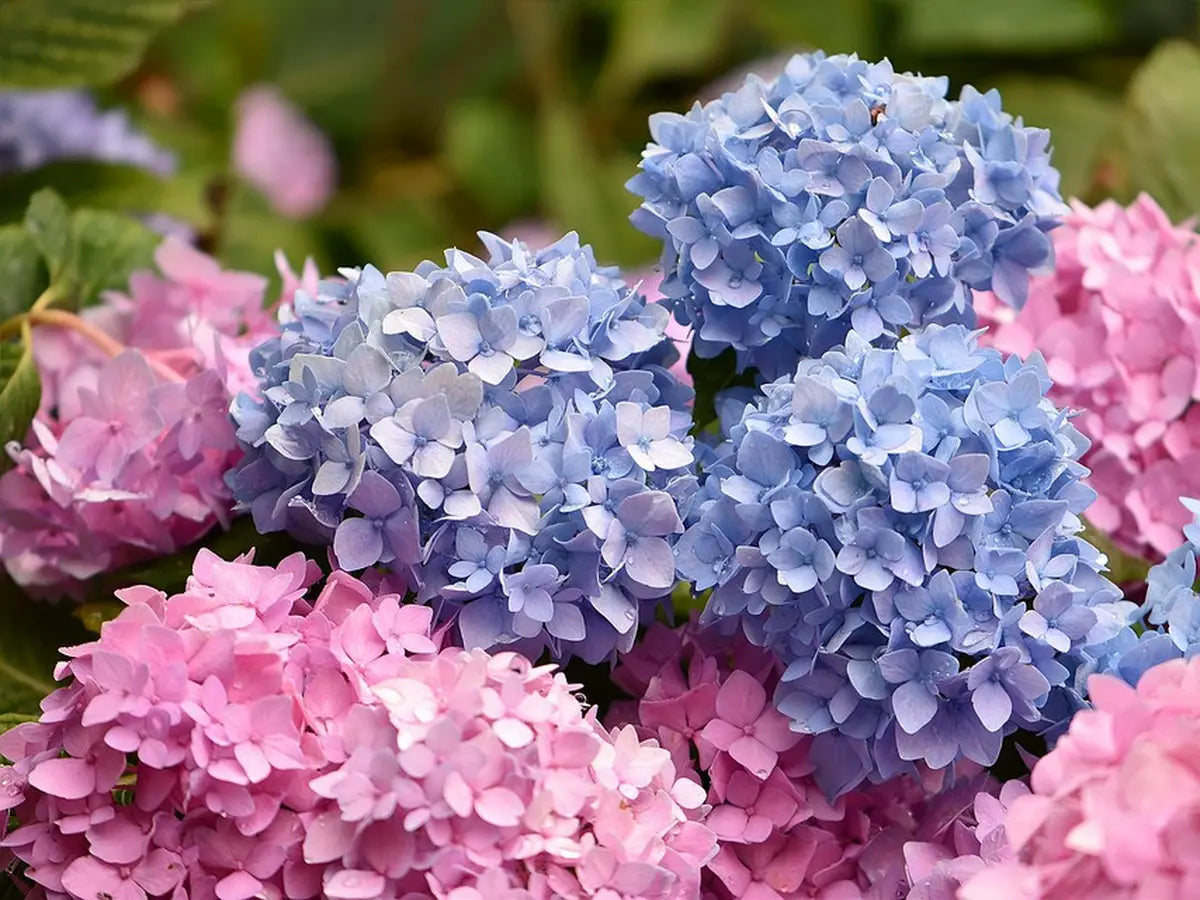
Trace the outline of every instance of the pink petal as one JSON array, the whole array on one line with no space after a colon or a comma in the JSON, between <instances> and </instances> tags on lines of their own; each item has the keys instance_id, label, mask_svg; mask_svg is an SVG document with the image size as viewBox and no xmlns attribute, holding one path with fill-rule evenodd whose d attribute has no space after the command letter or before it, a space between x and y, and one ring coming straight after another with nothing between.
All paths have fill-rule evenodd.
<instances>
[{"instance_id":1,"label":"pink petal","mask_svg":"<svg viewBox=\"0 0 1200 900\"><path fill-rule=\"evenodd\" d=\"M85 760L66 757L47 760L39 764L30 772L29 783L36 788L52 796L68 799L82 799L90 795L95 789L95 771L91 763Z\"/></svg>"},{"instance_id":2,"label":"pink petal","mask_svg":"<svg viewBox=\"0 0 1200 900\"><path fill-rule=\"evenodd\" d=\"M365 900L383 895L387 882L383 875L373 872L361 870L341 870L325 881L324 896L341 900Z\"/></svg>"},{"instance_id":3,"label":"pink petal","mask_svg":"<svg viewBox=\"0 0 1200 900\"><path fill-rule=\"evenodd\" d=\"M249 900L259 894L263 887L262 883L252 875L244 871L236 871L223 878L216 884L215 893L220 900Z\"/></svg>"},{"instance_id":4,"label":"pink petal","mask_svg":"<svg viewBox=\"0 0 1200 900\"><path fill-rule=\"evenodd\" d=\"M778 754L751 735L745 735L733 742L728 751L730 756L758 778L765 780L774 769L778 759Z\"/></svg>"},{"instance_id":5,"label":"pink petal","mask_svg":"<svg viewBox=\"0 0 1200 900\"><path fill-rule=\"evenodd\" d=\"M475 810L484 821L500 827L516 825L524 812L525 806L520 797L511 790L503 787L494 787L483 791L475 802Z\"/></svg>"},{"instance_id":6,"label":"pink petal","mask_svg":"<svg viewBox=\"0 0 1200 900\"><path fill-rule=\"evenodd\" d=\"M716 699L716 712L721 719L734 725L746 726L752 724L757 719L767 700L765 690L761 684L750 674L741 670L735 670L721 687Z\"/></svg>"}]
</instances>

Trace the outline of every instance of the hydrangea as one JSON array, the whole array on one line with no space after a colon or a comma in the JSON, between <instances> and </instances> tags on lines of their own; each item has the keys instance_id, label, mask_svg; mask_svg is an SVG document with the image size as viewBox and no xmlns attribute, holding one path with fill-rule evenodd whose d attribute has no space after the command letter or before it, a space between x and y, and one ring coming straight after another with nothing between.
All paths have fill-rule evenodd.
<instances>
[{"instance_id":1,"label":"hydrangea","mask_svg":"<svg viewBox=\"0 0 1200 900\"><path fill-rule=\"evenodd\" d=\"M337 175L336 160L328 138L273 86L257 85L244 91L236 103L237 120L232 149L235 170L242 178L263 192L278 213L293 218L303 218L315 214L325 205L335 188Z\"/></svg>"},{"instance_id":2,"label":"hydrangea","mask_svg":"<svg viewBox=\"0 0 1200 900\"><path fill-rule=\"evenodd\" d=\"M0 560L16 583L39 594L80 593L91 576L143 559L170 554L232 518L232 495L223 478L240 454L227 410L232 395L255 383L249 365L249 350L276 330L274 314L264 304L267 279L247 273L222 271L215 261L172 237L159 246L155 258L159 272L139 271L131 277L128 294L108 293L99 305L35 328L34 352L42 384L41 406L23 445L12 441L5 450L17 465L0 476ZM286 299L298 282L281 260ZM315 285L316 275L309 265L305 278Z\"/></svg>"},{"instance_id":3,"label":"hydrangea","mask_svg":"<svg viewBox=\"0 0 1200 900\"><path fill-rule=\"evenodd\" d=\"M690 625L675 630L656 623L613 671L614 680L638 700L614 704L608 723L636 722L640 734L670 750L680 772L707 785L709 811L703 821L717 837L718 850L704 872L702 883L707 898L773 900L825 897L840 900L903 897L912 885L912 900L935 900L923 892L936 863L981 851L975 810L989 812L995 786L987 777L962 772L924 773L921 781L905 775L828 800L820 783L828 761L815 754L814 738L789 731L787 719L771 707L768 695L781 674L778 661L768 652L750 645L744 638Z\"/></svg>"},{"instance_id":4,"label":"hydrangea","mask_svg":"<svg viewBox=\"0 0 1200 900\"><path fill-rule=\"evenodd\" d=\"M1144 898L1184 898L1194 896L1200 881L1200 861L1194 852L1200 837L1200 780L1195 767L1196 748L1200 743L1200 661L1174 660L1152 668L1133 689L1110 675L1093 676L1089 689L1096 708L1077 713L1067 733L1033 769L1030 794L1014 798L1002 820L1011 853L966 879L957 896L965 900L1036 900L1065 897Z\"/></svg>"},{"instance_id":5,"label":"hydrangea","mask_svg":"<svg viewBox=\"0 0 1200 900\"><path fill-rule=\"evenodd\" d=\"M977 297L977 310L991 327L984 341L1013 354L1043 353L1055 385L1051 395L1058 403L1082 410L1076 424L1093 442L1085 461L1093 469L1090 482L1100 495L1089 511L1089 520L1127 552L1159 558L1177 545L1190 513L1177 501L1181 494L1200 494L1200 354L1200 249L1190 222L1175 227L1153 199L1143 194L1127 209L1110 200L1093 209L1074 201L1062 228L1054 232L1056 271L1033 280L1028 304L1018 313L1003 306L989 293Z\"/></svg>"},{"instance_id":6,"label":"hydrangea","mask_svg":"<svg viewBox=\"0 0 1200 900\"><path fill-rule=\"evenodd\" d=\"M999 93L964 87L958 100L947 100L947 79L895 73L887 60L873 64L845 54L829 57L820 52L793 56L779 76L768 83L751 74L740 88L683 115L662 112L650 118L652 142L628 187L644 201L632 220L641 230L663 240L664 293L681 301L679 313L695 330L695 350L704 358L734 347L741 368L757 368L769 379L789 372L799 357L815 356L841 341L851 326L868 340L889 340L904 330L934 322L971 322L970 289L992 288L1007 302L1019 306L1025 299L1030 271L1052 262L1052 248L1047 234L1061 208L1057 171L1049 165L1048 131L1026 127L1001 109Z\"/></svg>"},{"instance_id":7,"label":"hydrangea","mask_svg":"<svg viewBox=\"0 0 1200 900\"><path fill-rule=\"evenodd\" d=\"M56 161L68 159L91 160L136 166L163 175L170 174L175 168L174 156L134 129L125 113L120 110L101 111L90 93L79 90L22 90L18 91L0 91L0 174L33 169Z\"/></svg>"},{"instance_id":8,"label":"hydrangea","mask_svg":"<svg viewBox=\"0 0 1200 900\"><path fill-rule=\"evenodd\" d=\"M263 397L240 396L232 411L247 453L233 481L239 503L252 511L259 531L281 530L331 545L336 563L346 571L386 565L400 588L436 605L440 620L455 617L465 646L513 645L535 659L543 648L596 661L631 645L643 613L668 595L676 579L672 548L696 486L687 405L693 395L663 367L673 361L673 347L664 337L667 310L630 290L571 234L540 252L484 234L490 261L451 249L442 268L428 261L413 271L384 275L369 266L296 301L297 318L256 352Z\"/></svg>"},{"instance_id":9,"label":"hydrangea","mask_svg":"<svg viewBox=\"0 0 1200 900\"><path fill-rule=\"evenodd\" d=\"M1200 651L1200 597L1196 590L1197 559L1200 555L1200 501L1184 497L1179 502L1196 517L1191 524L1184 527L1185 541L1149 570L1146 580L1145 601L1139 609L1140 627L1125 629L1097 653L1088 668L1094 671L1115 675L1135 686L1145 672L1160 663L1179 658L1190 659Z\"/></svg>"},{"instance_id":10,"label":"hydrangea","mask_svg":"<svg viewBox=\"0 0 1200 900\"><path fill-rule=\"evenodd\" d=\"M742 408L724 400L730 438L710 465L677 550L679 574L700 590L712 589L703 622L739 622L753 643L773 650L786 667L774 699L797 731L816 735L813 751L829 762L825 782L842 791L867 776L887 778L919 761L937 770L965 758L985 766L995 762L1003 737L1017 728L1041 729L1069 711L1081 687L1072 676L1128 627L1134 609L1101 574L1106 559L1076 533L1092 493L1079 479L1087 472L1078 461L1087 441L1045 397L1049 382L1037 358L1024 363L980 346L963 325L935 326L901 339L894 349L872 348L852 332L846 346L800 364L795 375L772 382Z\"/></svg>"},{"instance_id":11,"label":"hydrangea","mask_svg":"<svg viewBox=\"0 0 1200 900\"><path fill-rule=\"evenodd\" d=\"M584 898L670 900L697 896L699 869L713 853L712 833L694 819L705 811L703 791L691 780L676 778L669 751L638 739L631 726L610 732L585 711L563 675L509 652L491 656L481 650L438 649L431 609L375 593L346 573L333 573L312 603L304 598L320 571L297 553L275 567L253 566L248 558L228 562L201 550L184 592L168 597L146 586L120 592L126 607L91 644L71 648L56 674L65 684L44 701L41 718L0 735L0 753L13 763L0 768L1 847L25 866L23 875L50 896L67 898L268 897L349 899L434 897L444 900Z\"/></svg>"}]
</instances>

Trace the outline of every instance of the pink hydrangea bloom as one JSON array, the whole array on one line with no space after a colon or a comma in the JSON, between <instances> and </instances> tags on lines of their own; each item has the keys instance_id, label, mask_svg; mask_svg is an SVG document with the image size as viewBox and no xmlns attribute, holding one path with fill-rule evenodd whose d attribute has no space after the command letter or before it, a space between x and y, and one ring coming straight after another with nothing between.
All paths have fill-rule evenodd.
<instances>
[{"instance_id":1,"label":"pink hydrangea bloom","mask_svg":"<svg viewBox=\"0 0 1200 900\"><path fill-rule=\"evenodd\" d=\"M274 87L259 85L246 90L237 100L237 122L233 146L233 163L238 174L265 195L278 213L291 218L303 218L313 215L325 205L335 188L337 173L333 150L326 136Z\"/></svg>"},{"instance_id":2,"label":"pink hydrangea bloom","mask_svg":"<svg viewBox=\"0 0 1200 900\"><path fill-rule=\"evenodd\" d=\"M1054 272L1034 279L1026 306L1018 313L989 294L976 295L981 322L992 327L984 339L1004 351L1024 355L1040 351L1055 382L1050 395L1058 404L1081 411L1076 423L1094 444L1083 460L1093 470L1090 482L1100 496L1088 512L1090 520L1129 553L1161 557L1180 543L1182 527L1192 520L1177 498L1200 490L1200 410L1193 401L1200 397L1200 245L1190 223L1174 226L1154 200L1143 194L1127 209L1109 200L1093 210L1075 201L1063 225L1052 233L1057 260Z\"/></svg>"},{"instance_id":3,"label":"pink hydrangea bloom","mask_svg":"<svg viewBox=\"0 0 1200 900\"><path fill-rule=\"evenodd\" d=\"M1200 771L1196 763L1200 741L1200 659L1170 661L1151 668L1133 689L1113 676L1093 675L1088 689L1095 708L1075 714L1068 732L1032 770L1031 792L1012 801L1002 822L1013 855L972 875L958 894L964 900L1037 900L1055 898L1095 898L1099 900L1181 900L1200 896Z\"/></svg>"},{"instance_id":4,"label":"pink hydrangea bloom","mask_svg":"<svg viewBox=\"0 0 1200 900\"><path fill-rule=\"evenodd\" d=\"M935 892L958 884L943 871L955 860L983 853L978 835L991 810L993 784L985 777L968 771L925 773L923 780L905 776L851 791L830 803L812 778L811 737L793 733L768 699L780 676L774 659L739 636L728 637L690 625L674 630L655 624L613 672L618 686L641 700L614 705L608 722L634 721L643 737L653 738L670 751L680 773L707 785L708 814L703 821L718 838L718 851L702 875L706 899L793 900L818 897L827 900L887 900L913 892L914 900L951 900L953 895Z\"/></svg>"},{"instance_id":5,"label":"pink hydrangea bloom","mask_svg":"<svg viewBox=\"0 0 1200 900\"><path fill-rule=\"evenodd\" d=\"M145 586L120 592L126 607L91 644L67 649L55 675L66 684L44 701L42 718L0 735L0 754L14 763L0 768L0 866L11 853L49 898L181 898L438 898L442 900L542 900L579 898L667 900L699 897L699 873L714 851L713 833L696 820L708 811L697 783L678 777L669 751L639 737L632 726L608 731L583 706L563 674L510 653L440 649L429 606L402 605L399 595L379 595L346 573L332 574L311 603L307 598L320 570L298 553L272 568L200 552L184 592L170 597Z\"/></svg>"},{"instance_id":6,"label":"pink hydrangea bloom","mask_svg":"<svg viewBox=\"0 0 1200 900\"><path fill-rule=\"evenodd\" d=\"M231 397L257 383L249 364L249 351L276 329L274 313L263 302L268 282L258 275L222 271L215 261L175 238L167 238L155 253L158 272L135 272L127 293L112 292L79 315L93 339L66 328L39 326L34 331L35 356L43 386L40 410L23 445L6 448L17 465L0 477L0 559L16 583L39 593L75 592L93 575L137 560L173 552L201 537L217 523L228 524L232 498L223 478L239 454L227 410ZM310 263L301 279L284 266L287 301L301 281L315 288L316 274Z\"/></svg>"}]
</instances>

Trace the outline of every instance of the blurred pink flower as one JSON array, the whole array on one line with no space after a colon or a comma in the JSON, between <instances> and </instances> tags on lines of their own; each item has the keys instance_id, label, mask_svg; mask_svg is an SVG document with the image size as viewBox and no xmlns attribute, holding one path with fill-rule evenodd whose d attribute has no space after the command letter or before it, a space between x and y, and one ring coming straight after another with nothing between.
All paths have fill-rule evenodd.
<instances>
[{"instance_id":1,"label":"blurred pink flower","mask_svg":"<svg viewBox=\"0 0 1200 900\"><path fill-rule=\"evenodd\" d=\"M1034 279L1026 306L1018 313L986 292L975 297L981 323L991 326L982 341L1023 356L1040 351L1056 384L1049 395L1059 404L1079 411L1076 424L1094 444L1083 461L1093 469L1090 484L1100 495L1087 516L1126 552L1159 557L1180 544L1182 527L1192 520L1177 498L1200 490L1200 352L1200 243L1189 222L1174 227L1154 200L1143 194L1128 209L1108 200L1093 210L1076 201L1062 226L1052 232L1057 260L1055 272Z\"/></svg>"},{"instance_id":2,"label":"blurred pink flower","mask_svg":"<svg viewBox=\"0 0 1200 900\"><path fill-rule=\"evenodd\" d=\"M259 85L247 89L237 100L237 120L233 148L233 163L238 174L264 194L278 213L291 218L303 218L313 215L323 207L335 189L337 174L336 160L327 137L273 86Z\"/></svg>"}]
</instances>

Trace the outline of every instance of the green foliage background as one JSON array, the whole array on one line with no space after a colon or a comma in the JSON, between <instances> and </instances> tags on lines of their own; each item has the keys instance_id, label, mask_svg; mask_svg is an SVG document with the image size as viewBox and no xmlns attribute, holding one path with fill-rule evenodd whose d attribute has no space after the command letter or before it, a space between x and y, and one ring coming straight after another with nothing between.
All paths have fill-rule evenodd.
<instances>
[{"instance_id":1,"label":"green foliage background","mask_svg":"<svg viewBox=\"0 0 1200 900\"><path fill-rule=\"evenodd\" d=\"M168 212L195 224L226 263L263 270L277 245L294 258L312 252L323 266L371 261L395 269L438 254L447 245L476 247L474 232L528 218L579 230L604 260L637 265L654 259L655 247L625 222L634 200L622 189L647 138L646 115L660 109L682 110L723 76L779 54L812 47L890 57L898 68L950 75L953 93L964 83L1001 88L1006 108L1052 130L1065 193L1092 200L1150 189L1177 218L1200 210L1200 167L1192 159L1200 132L1200 57L1197 0L528 0L0 0L0 81L11 84L100 83L105 101L131 106L140 124L182 156L182 170L167 182L124 169L74 164L0 181L0 218L18 219L34 186L53 185L74 205L135 207ZM245 85L274 82L332 136L341 166L341 190L320 216L297 224L274 215L262 198L232 181L227 168L235 98ZM48 34L67 43L51 64L28 57L29 39ZM96 15L110 32L61 26L62 17ZM53 29L31 17L60 17Z\"/></svg>"}]
</instances>

